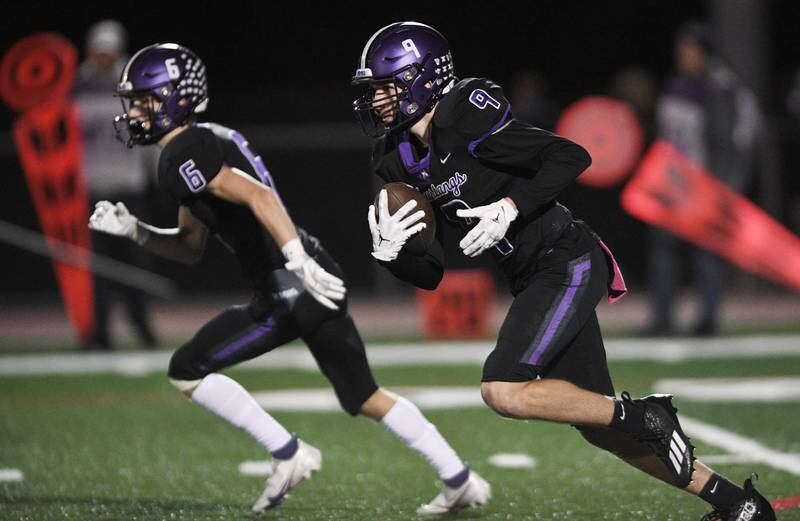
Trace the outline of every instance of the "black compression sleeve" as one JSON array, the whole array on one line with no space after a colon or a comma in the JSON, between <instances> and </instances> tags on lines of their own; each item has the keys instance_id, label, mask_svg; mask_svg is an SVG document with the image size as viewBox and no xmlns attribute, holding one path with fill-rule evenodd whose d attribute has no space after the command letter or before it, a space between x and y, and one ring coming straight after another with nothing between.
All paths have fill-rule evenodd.
<instances>
[{"instance_id":1,"label":"black compression sleeve","mask_svg":"<svg viewBox=\"0 0 800 521\"><path fill-rule=\"evenodd\" d=\"M566 139L516 120L512 120L507 126L481 143L476 150L477 158L492 164L513 167L517 174L511 184L507 195L512 198L523 216L529 216L542 205L554 200L573 180L591 164L591 157L582 147Z\"/></svg>"},{"instance_id":2,"label":"black compression sleeve","mask_svg":"<svg viewBox=\"0 0 800 521\"><path fill-rule=\"evenodd\" d=\"M427 253L421 256L414 255L401 251L396 260L391 262L379 261L381 265L387 268L397 278L420 288L430 290L435 289L443 277L444 269L444 254L442 244L436 239Z\"/></svg>"}]
</instances>

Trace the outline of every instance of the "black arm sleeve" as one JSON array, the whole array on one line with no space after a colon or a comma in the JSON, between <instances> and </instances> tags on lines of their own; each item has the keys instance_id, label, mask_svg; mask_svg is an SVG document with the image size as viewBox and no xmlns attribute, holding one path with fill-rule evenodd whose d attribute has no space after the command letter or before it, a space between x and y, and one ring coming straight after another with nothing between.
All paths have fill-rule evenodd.
<instances>
[{"instance_id":1,"label":"black arm sleeve","mask_svg":"<svg viewBox=\"0 0 800 521\"><path fill-rule=\"evenodd\" d=\"M437 287L444 274L444 251L440 240L434 240L430 249L422 256L413 255L401 250L396 260L391 262L378 261L381 265L388 269L394 276L417 287L431 291Z\"/></svg>"},{"instance_id":2,"label":"black arm sleeve","mask_svg":"<svg viewBox=\"0 0 800 521\"><path fill-rule=\"evenodd\" d=\"M579 175L591 164L591 158L585 149L573 142L549 132L512 119L502 128L481 142L475 151L477 159L488 163L512 168L516 175L509 186L507 195L513 200L523 217L529 216L538 208L552 201Z\"/></svg>"}]
</instances>

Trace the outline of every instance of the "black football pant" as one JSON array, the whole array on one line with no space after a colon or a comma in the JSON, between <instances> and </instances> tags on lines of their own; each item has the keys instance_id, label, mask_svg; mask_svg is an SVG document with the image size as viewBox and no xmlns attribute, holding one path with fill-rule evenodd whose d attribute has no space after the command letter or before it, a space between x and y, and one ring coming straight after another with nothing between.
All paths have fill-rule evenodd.
<instances>
[{"instance_id":1,"label":"black football pant","mask_svg":"<svg viewBox=\"0 0 800 521\"><path fill-rule=\"evenodd\" d=\"M332 311L318 303L303 287L301 281L293 274L285 270L274 271L269 284L256 291L250 304L230 307L202 327L192 339L177 350L170 361L168 377L178 380L196 380L244 361L257 357L291 341L300 338L306 343L321 370L331 383L342 406L349 414L356 415L363 404L378 388L367 361L364 344L347 310L346 301L340 302L338 311ZM329 272L341 278L344 274L323 249L314 257Z\"/></svg>"}]
</instances>

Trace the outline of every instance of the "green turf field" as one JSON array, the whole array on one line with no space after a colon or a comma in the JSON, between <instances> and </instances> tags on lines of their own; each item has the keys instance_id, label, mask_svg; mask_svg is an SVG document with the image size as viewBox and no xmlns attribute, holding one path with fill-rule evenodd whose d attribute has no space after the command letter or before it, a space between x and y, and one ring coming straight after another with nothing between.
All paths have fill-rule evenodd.
<instances>
[{"instance_id":1,"label":"green turf field","mask_svg":"<svg viewBox=\"0 0 800 521\"><path fill-rule=\"evenodd\" d=\"M131 377L98 374L77 376L0 377L0 468L17 468L25 474L22 481L0 483L0 520L229 520L250 518L249 507L261 490L263 478L241 475L238 468L242 461L265 459L265 453L247 437L184 399L159 375ZM455 516L462 519L511 520L674 520L698 520L708 509L701 501L663 485L588 445L570 427L501 419L484 407L432 411L425 412L463 457L493 485L494 499L488 506ZM379 426L363 418L352 419L342 413L277 413L277 419L323 450L323 471L300 487L284 505L260 518L303 520L415 520L415 508L438 493L436 479L429 467ZM681 413L745 436L781 453L800 453L800 402L752 404L680 402ZM656 379L683 377L800 375L800 357L766 359L712 360L664 364L652 362L614 362L611 367L618 388L637 394L648 392ZM387 387L417 385L476 385L481 373L478 366L378 368L376 376ZM760 475L759 488L771 499L800 495L800 476L759 463L727 463L714 466L740 483L753 470ZM317 373L294 370L242 370L229 372L251 390L324 387L326 382ZM538 461L534 468L512 469L492 466L487 460L494 453L527 453ZM698 442L697 455L724 455L723 449ZM800 521L800 507L779 512L779 520Z\"/></svg>"}]
</instances>

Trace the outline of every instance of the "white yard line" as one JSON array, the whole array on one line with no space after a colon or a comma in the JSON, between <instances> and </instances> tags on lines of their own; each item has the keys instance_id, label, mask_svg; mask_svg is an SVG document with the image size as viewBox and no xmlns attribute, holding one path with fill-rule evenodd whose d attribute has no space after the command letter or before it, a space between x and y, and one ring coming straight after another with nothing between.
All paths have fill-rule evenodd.
<instances>
[{"instance_id":1,"label":"white yard line","mask_svg":"<svg viewBox=\"0 0 800 521\"><path fill-rule=\"evenodd\" d=\"M518 469L523 468L532 468L537 464L536 460L527 454L521 453L498 453L491 455L488 459L489 463L495 466L503 468L514 468Z\"/></svg>"},{"instance_id":2,"label":"white yard line","mask_svg":"<svg viewBox=\"0 0 800 521\"><path fill-rule=\"evenodd\" d=\"M739 464L758 463L757 459L750 455L736 454L719 454L717 455L704 455L700 458L703 463L712 465L727 464Z\"/></svg>"},{"instance_id":3,"label":"white yard line","mask_svg":"<svg viewBox=\"0 0 800 521\"><path fill-rule=\"evenodd\" d=\"M265 477L272 474L272 459L266 460L249 460L242 462L239 466L239 470L240 474L250 476Z\"/></svg>"},{"instance_id":4,"label":"white yard line","mask_svg":"<svg viewBox=\"0 0 800 521\"><path fill-rule=\"evenodd\" d=\"M609 360L650 360L670 362L698 359L744 358L774 356L800 356L800 336L782 335L699 340L693 339L670 340L642 339L605 341ZM0 376L19 375L115 373L127 375L139 375L165 372L171 353L162 351L150 352L41 354L0 356ZM493 347L493 343L486 341L399 343L368 347L368 356L373 367L460 364L481 365ZM281 348L238 366L242 368L258 368L318 370L315 362L305 347L294 345Z\"/></svg>"},{"instance_id":5,"label":"white yard line","mask_svg":"<svg viewBox=\"0 0 800 521\"><path fill-rule=\"evenodd\" d=\"M0 482L14 482L23 481L24 477L23 473L20 469L10 468L0 468Z\"/></svg>"},{"instance_id":6,"label":"white yard line","mask_svg":"<svg viewBox=\"0 0 800 521\"><path fill-rule=\"evenodd\" d=\"M768 465L774 468L786 471L795 475L800 475L800 455L776 451L765 446L754 440L713 425L681 415L680 420L681 424L688 435L701 440L705 443L725 450L734 455L748 458L752 461Z\"/></svg>"},{"instance_id":7,"label":"white yard line","mask_svg":"<svg viewBox=\"0 0 800 521\"><path fill-rule=\"evenodd\" d=\"M532 468L536 466L536 460L527 454L519 453L500 453L491 455L487 461L492 465L503 468L519 469ZM265 460L246 460L239 464L239 473L246 476L265 477L272 475L272 460L269 459Z\"/></svg>"},{"instance_id":8,"label":"white yard line","mask_svg":"<svg viewBox=\"0 0 800 521\"><path fill-rule=\"evenodd\" d=\"M785 402L800 401L800 377L781 377L706 378L684 379L666 379L657 381L652 389L657 393L669 393L689 400L707 402Z\"/></svg>"},{"instance_id":9,"label":"white yard line","mask_svg":"<svg viewBox=\"0 0 800 521\"><path fill-rule=\"evenodd\" d=\"M311 389L303 389L264 391L252 393L257 402L268 411L287 411L320 412L342 411L339 403L332 389L328 388L315 388ZM451 409L484 406L479 385L467 387L392 387L391 390L407 398L423 409Z\"/></svg>"},{"instance_id":10,"label":"white yard line","mask_svg":"<svg viewBox=\"0 0 800 521\"><path fill-rule=\"evenodd\" d=\"M730 455L712 457L711 461L724 462L753 462L765 464L800 476L800 455L780 452L769 448L754 440L719 427L685 416L680 416L681 423L687 434L705 443L726 450ZM332 390L324 388L256 392L252 394L265 409L272 411L287 411L320 412L339 411L340 407ZM483 406L478 387L400 387L393 390L406 397L423 409L450 409Z\"/></svg>"}]
</instances>

